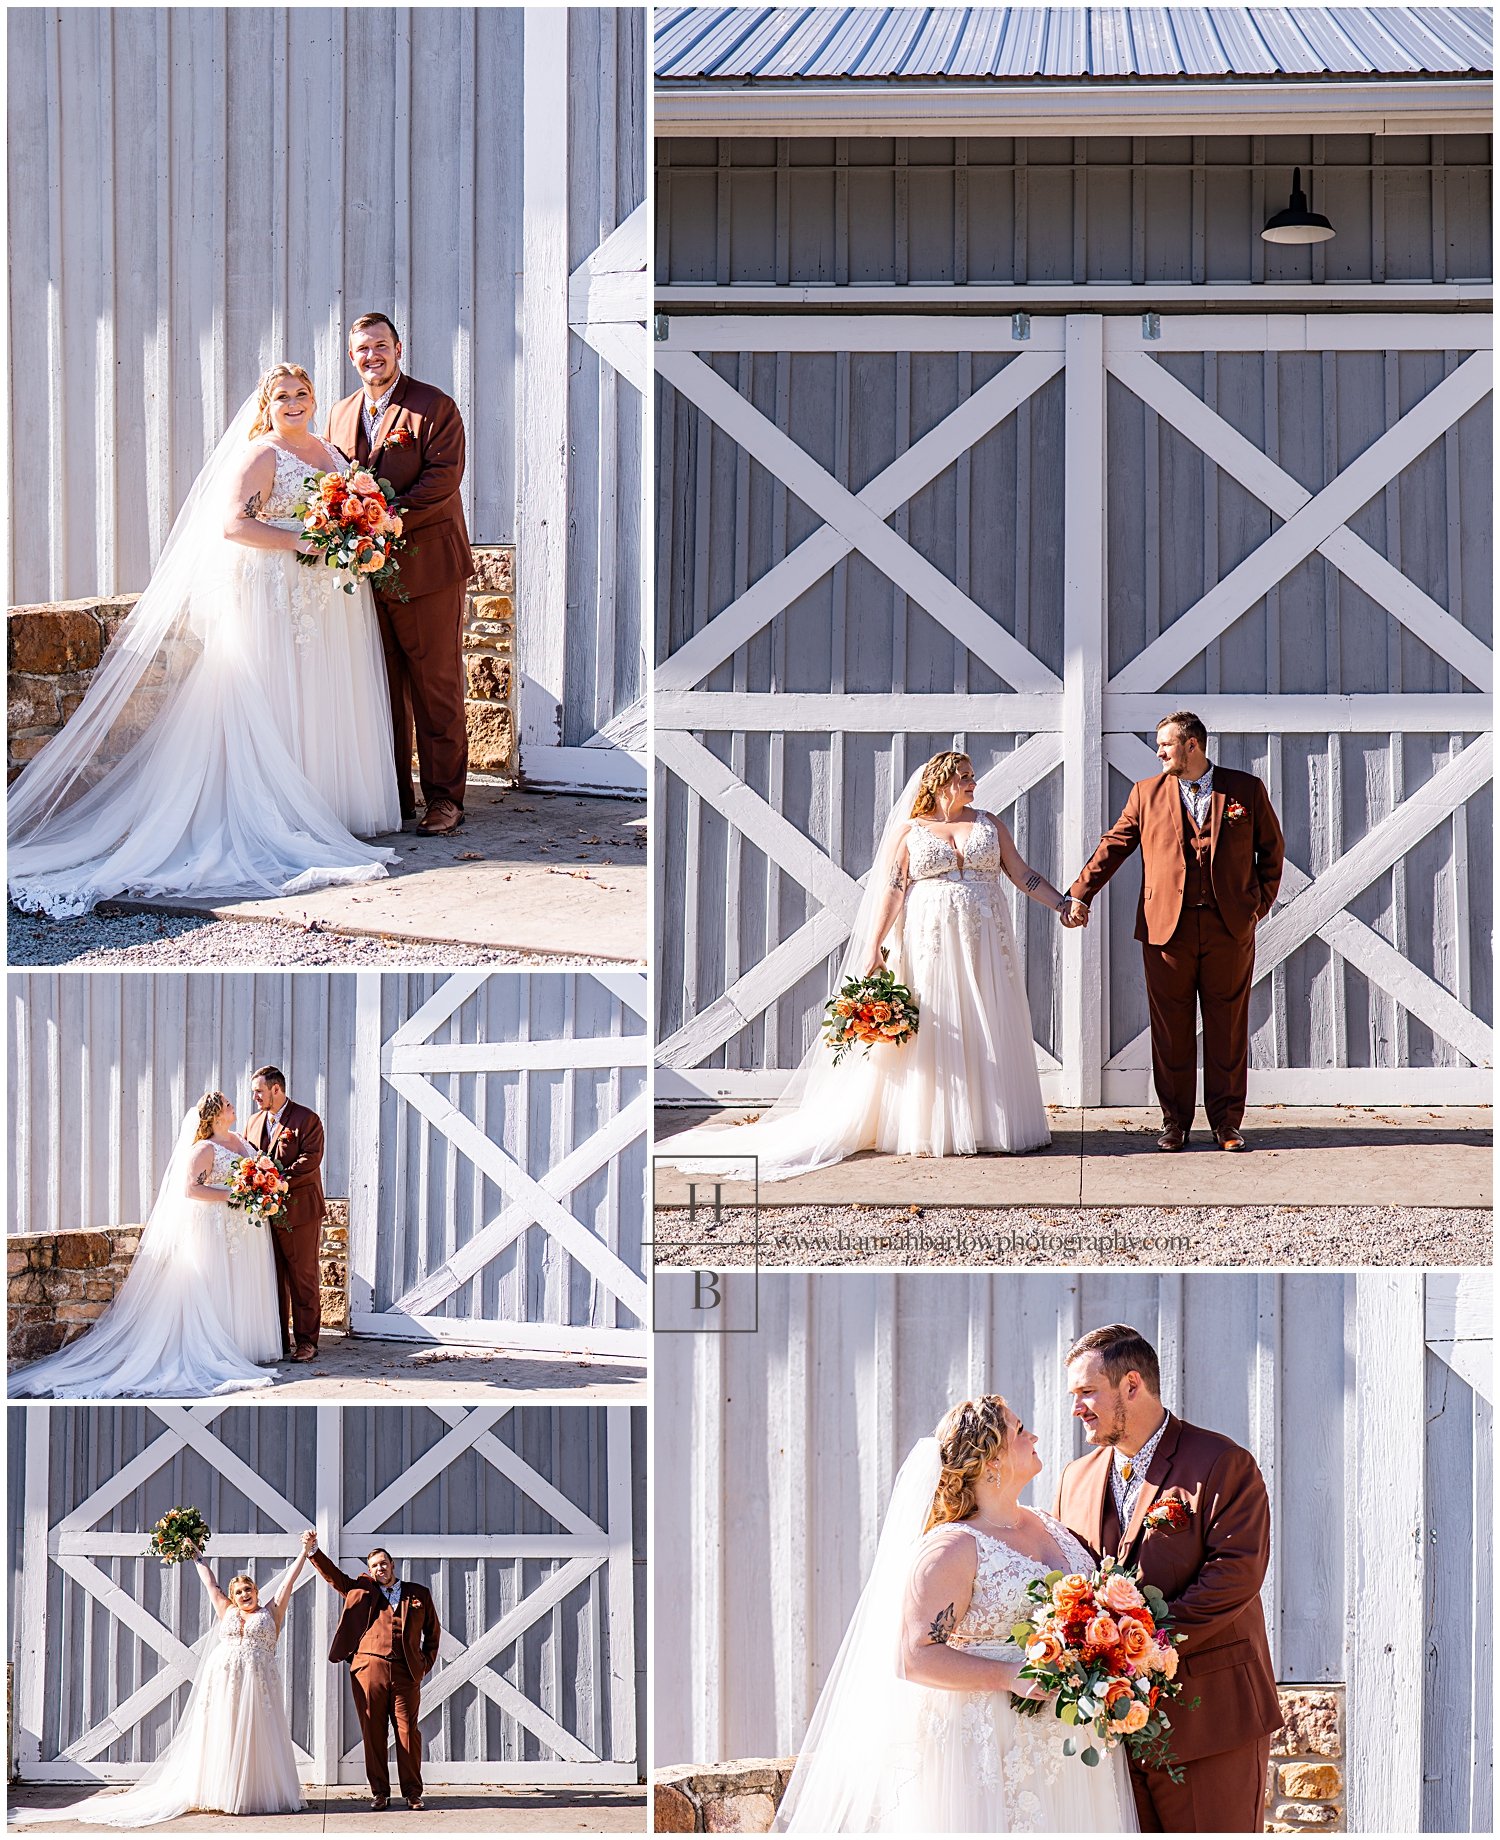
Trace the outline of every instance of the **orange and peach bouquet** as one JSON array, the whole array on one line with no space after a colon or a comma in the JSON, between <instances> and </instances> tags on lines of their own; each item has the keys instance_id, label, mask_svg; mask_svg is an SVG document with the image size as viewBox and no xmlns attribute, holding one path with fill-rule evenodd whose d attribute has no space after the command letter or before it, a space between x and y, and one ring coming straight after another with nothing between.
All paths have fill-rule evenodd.
<instances>
[{"instance_id":1,"label":"orange and peach bouquet","mask_svg":"<svg viewBox=\"0 0 1500 1840\"><path fill-rule=\"evenodd\" d=\"M310 566L327 566L364 580L389 598L406 599L399 587L395 551L405 546L401 519L393 510L394 488L365 469L353 463L346 470L311 473L304 480L306 494L297 507L303 522L304 538L316 547L313 555L299 554L298 560ZM346 593L355 592L355 578L342 584Z\"/></svg>"},{"instance_id":2,"label":"orange and peach bouquet","mask_svg":"<svg viewBox=\"0 0 1500 1840\"><path fill-rule=\"evenodd\" d=\"M228 1180L229 1207L243 1210L249 1218L274 1225L285 1210L290 1185L267 1155L240 1156L231 1163Z\"/></svg>"},{"instance_id":3,"label":"orange and peach bouquet","mask_svg":"<svg viewBox=\"0 0 1500 1840\"><path fill-rule=\"evenodd\" d=\"M1177 1655L1162 1592L1142 1582L1138 1572L1107 1559L1092 1576L1055 1571L1027 1586L1035 1607L1029 1621L1014 1624L1012 1635L1027 1657L1018 1677L1035 1682L1051 1697L1054 1715L1071 1726L1092 1728L1099 1741L1077 1752L1085 1764L1094 1765L1120 1741L1145 1768L1166 1769L1175 1781L1181 1777L1170 1756L1166 1702L1181 1697ZM1045 1702L1011 1697L1017 1712L1039 1714ZM1069 1737L1062 1746L1066 1755L1074 1755L1078 1741Z\"/></svg>"},{"instance_id":4,"label":"orange and peach bouquet","mask_svg":"<svg viewBox=\"0 0 1500 1840\"><path fill-rule=\"evenodd\" d=\"M838 994L825 1004L824 1039L833 1048L835 1066L859 1043L866 1049L880 1042L904 1043L918 1031L918 1006L909 988L897 982L892 972L884 968L866 977L846 979Z\"/></svg>"}]
</instances>

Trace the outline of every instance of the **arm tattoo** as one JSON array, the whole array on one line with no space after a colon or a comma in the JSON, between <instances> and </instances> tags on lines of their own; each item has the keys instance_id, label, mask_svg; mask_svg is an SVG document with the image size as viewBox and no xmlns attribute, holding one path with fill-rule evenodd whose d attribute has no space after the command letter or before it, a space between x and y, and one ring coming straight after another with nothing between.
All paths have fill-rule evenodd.
<instances>
[{"instance_id":1,"label":"arm tattoo","mask_svg":"<svg viewBox=\"0 0 1500 1840\"><path fill-rule=\"evenodd\" d=\"M957 1620L954 1610L954 1606L951 1602L931 1623L929 1629L930 1642L935 1645L946 1645L956 1625Z\"/></svg>"},{"instance_id":2,"label":"arm tattoo","mask_svg":"<svg viewBox=\"0 0 1500 1840\"><path fill-rule=\"evenodd\" d=\"M1024 885L1025 890L1028 894L1033 893L1041 885L1043 878L1039 872L1033 871L1027 878Z\"/></svg>"},{"instance_id":3,"label":"arm tattoo","mask_svg":"<svg viewBox=\"0 0 1500 1840\"><path fill-rule=\"evenodd\" d=\"M890 873L889 886L894 890L903 890L906 884L905 871L898 865L894 865Z\"/></svg>"},{"instance_id":4,"label":"arm tattoo","mask_svg":"<svg viewBox=\"0 0 1500 1840\"><path fill-rule=\"evenodd\" d=\"M243 515L248 518L253 519L258 517L264 501L264 494L258 490L243 506Z\"/></svg>"}]
</instances>

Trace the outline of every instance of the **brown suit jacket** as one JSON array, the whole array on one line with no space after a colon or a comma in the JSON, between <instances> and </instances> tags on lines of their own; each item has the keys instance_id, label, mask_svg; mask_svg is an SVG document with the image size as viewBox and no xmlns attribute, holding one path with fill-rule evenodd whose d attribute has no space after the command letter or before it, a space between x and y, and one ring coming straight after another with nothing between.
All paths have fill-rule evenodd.
<instances>
[{"instance_id":1,"label":"brown suit jacket","mask_svg":"<svg viewBox=\"0 0 1500 1840\"><path fill-rule=\"evenodd\" d=\"M336 1664L354 1658L366 1633L386 1606L379 1586L368 1573L350 1579L318 1549L309 1556L315 1569L346 1601L329 1653L329 1661ZM442 1634L434 1602L428 1587L403 1581L400 1591L406 1606L403 1645L408 1668L414 1679L420 1681L435 1663Z\"/></svg>"},{"instance_id":2,"label":"brown suit jacket","mask_svg":"<svg viewBox=\"0 0 1500 1840\"><path fill-rule=\"evenodd\" d=\"M320 1169L325 1147L324 1127L317 1114L289 1099L283 1114L282 1129L268 1149L273 1162L291 1184L286 1211L276 1225L289 1230L322 1222L326 1210ZM244 1132L247 1140L258 1153L267 1153L271 1117L264 1111L254 1112Z\"/></svg>"},{"instance_id":3,"label":"brown suit jacket","mask_svg":"<svg viewBox=\"0 0 1500 1840\"><path fill-rule=\"evenodd\" d=\"M1173 1757L1180 1763L1241 1747L1280 1727L1282 1720L1259 1593L1269 1562L1271 1517L1264 1483L1253 1456L1223 1435L1187 1424L1170 1413L1129 1525L1109 1549L1121 1563L1138 1566L1146 1583L1156 1585L1168 1602L1173 1634L1187 1637L1179 1646L1182 1701L1202 1700L1196 1711L1171 1705ZM1055 1516L1098 1554L1106 1550L1106 1522L1116 1520L1108 1478L1112 1450L1102 1446L1066 1466L1058 1491ZM1180 1499L1190 1512L1189 1524L1179 1531L1143 1528L1148 1510L1167 1493Z\"/></svg>"},{"instance_id":4,"label":"brown suit jacket","mask_svg":"<svg viewBox=\"0 0 1500 1840\"><path fill-rule=\"evenodd\" d=\"M457 405L445 393L401 373L378 429L373 451L365 438L361 389L335 405L328 422L327 439L395 488L397 511L402 518L405 547L397 551L400 585L414 599L470 577L474 569L460 493L465 466L465 431ZM412 442L393 445L390 438L397 429L411 432Z\"/></svg>"},{"instance_id":5,"label":"brown suit jacket","mask_svg":"<svg viewBox=\"0 0 1500 1840\"><path fill-rule=\"evenodd\" d=\"M1180 919L1185 886L1184 813L1178 779L1165 774L1134 783L1121 818L1103 838L1069 893L1088 904L1137 846L1142 850L1143 875L1134 936L1157 946L1168 943ZM1269 913L1280 883L1285 849L1280 826L1264 785L1256 776L1214 764L1210 810L1211 880L1220 915L1233 938L1248 943L1258 922ZM1231 797L1244 809L1246 817L1226 821L1225 810Z\"/></svg>"}]
</instances>

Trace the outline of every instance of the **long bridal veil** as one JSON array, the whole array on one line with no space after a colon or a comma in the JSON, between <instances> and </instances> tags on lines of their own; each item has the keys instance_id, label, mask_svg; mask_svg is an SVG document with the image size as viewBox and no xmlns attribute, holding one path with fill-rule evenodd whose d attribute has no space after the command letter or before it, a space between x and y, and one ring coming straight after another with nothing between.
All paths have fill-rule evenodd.
<instances>
[{"instance_id":1,"label":"long bridal veil","mask_svg":"<svg viewBox=\"0 0 1500 1840\"><path fill-rule=\"evenodd\" d=\"M8 1820L13 1826L69 1822L134 1829L171 1820L191 1810L191 1791L184 1786L199 1780L206 1734L203 1728L204 1688L210 1676L209 1661L223 1639L221 1618L212 1614L209 1629L194 1650L199 1656L192 1686L168 1746L127 1790L107 1789L61 1808L9 1810ZM296 1560L281 1569L259 1592L261 1608L269 1606L284 1587ZM256 1756L214 1759L219 1771L257 1773L262 1762ZM272 1707L272 1716L286 1717L284 1706Z\"/></svg>"},{"instance_id":2,"label":"long bridal veil","mask_svg":"<svg viewBox=\"0 0 1500 1840\"><path fill-rule=\"evenodd\" d=\"M930 1435L918 1441L898 1472L872 1569L822 1692L772 1829L777 1832L840 1833L924 1831L924 1823L917 1799L922 1764L918 1720L923 1689L903 1678L900 1661L900 1621L907 1581L941 1472L940 1443Z\"/></svg>"},{"instance_id":3,"label":"long bridal veil","mask_svg":"<svg viewBox=\"0 0 1500 1840\"><path fill-rule=\"evenodd\" d=\"M854 1052L837 1067L820 1033L815 1037L781 1096L758 1121L741 1126L697 1128L663 1141L658 1147L659 1159L691 1171L697 1158L713 1158L712 1169L723 1172L726 1159L744 1159L741 1166L748 1175L751 1157L757 1158L760 1180L777 1180L831 1165L874 1140L873 1117L879 1106L884 1076L893 1071L900 1049L888 1044L873 1045L867 1054ZM848 977L861 975L874 945L885 942L889 948L887 967L901 980L903 915L880 942L875 935L900 844L906 832L923 768L911 774L887 817L833 988L837 990Z\"/></svg>"},{"instance_id":4,"label":"long bridal veil","mask_svg":"<svg viewBox=\"0 0 1500 1840\"><path fill-rule=\"evenodd\" d=\"M186 1177L198 1122L196 1107L186 1114L131 1267L115 1300L87 1333L56 1354L12 1374L9 1389L11 1396L201 1398L267 1384L268 1370L251 1362L240 1350L212 1300L229 1292L226 1243L213 1209L187 1198Z\"/></svg>"},{"instance_id":5,"label":"long bridal veil","mask_svg":"<svg viewBox=\"0 0 1500 1840\"><path fill-rule=\"evenodd\" d=\"M20 775L8 793L8 881L17 905L61 918L86 913L102 899L123 893L296 894L332 881L361 881L383 876L392 852L358 844L300 767L300 754L285 738L289 724L316 725L327 712L289 709L287 683L269 675L256 635L291 631L265 603L264 553L234 542L223 532L231 485L244 457L258 402L254 392L240 407L189 491L145 590L111 641L79 708ZM367 688L372 722L385 721L385 750L389 750L388 703L383 683ZM358 687L330 677L327 692L344 702Z\"/></svg>"}]
</instances>

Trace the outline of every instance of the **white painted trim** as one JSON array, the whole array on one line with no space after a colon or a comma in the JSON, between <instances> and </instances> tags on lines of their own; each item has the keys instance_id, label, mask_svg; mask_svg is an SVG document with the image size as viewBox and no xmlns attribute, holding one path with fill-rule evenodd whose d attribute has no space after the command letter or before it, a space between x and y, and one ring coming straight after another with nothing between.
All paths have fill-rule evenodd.
<instances>
[{"instance_id":1,"label":"white painted trim","mask_svg":"<svg viewBox=\"0 0 1500 1840\"><path fill-rule=\"evenodd\" d=\"M450 1072L473 1073L527 1069L592 1069L648 1065L649 1059L646 1037L607 1036L512 1042L452 1043L392 1046L386 1058L390 1073L415 1074Z\"/></svg>"},{"instance_id":2,"label":"white painted trim","mask_svg":"<svg viewBox=\"0 0 1500 1840\"><path fill-rule=\"evenodd\" d=\"M892 287L852 282L830 287L784 283L775 287L746 282L662 282L654 293L657 312L672 315L677 308L705 305L730 313L741 307L930 307L1061 307L1091 313L1119 304L1134 310L1164 306L1172 315L1211 302L1228 304L1323 307L1372 304L1420 307L1486 305L1494 299L1494 284L1478 276L1471 282L920 282ZM693 350L726 350L717 344ZM1470 350L1466 338L1459 350Z\"/></svg>"},{"instance_id":3,"label":"white painted trim","mask_svg":"<svg viewBox=\"0 0 1500 1840\"><path fill-rule=\"evenodd\" d=\"M993 734L1062 731L1062 697L1056 694L770 693L659 689L653 699L656 729L719 733L936 733ZM1490 695L1445 693L1193 696L1194 708L1213 734L1480 733L1493 727ZM1167 705L1168 693L1105 692L1101 702L1105 733L1150 734Z\"/></svg>"},{"instance_id":4,"label":"white painted trim","mask_svg":"<svg viewBox=\"0 0 1500 1840\"><path fill-rule=\"evenodd\" d=\"M644 202L616 227L570 276L568 286L568 319L571 329L641 394L649 393L651 365L645 322L651 310L650 284L647 272L648 246L647 206Z\"/></svg>"},{"instance_id":5,"label":"white painted trim","mask_svg":"<svg viewBox=\"0 0 1500 1840\"><path fill-rule=\"evenodd\" d=\"M1422 1331L1423 1275L1420 1271L1362 1271L1355 1277L1354 1427L1351 1525L1355 1544L1348 1558L1351 1589L1346 1647L1350 1709L1347 1824L1352 1832L1416 1833L1422 1826L1423 1683L1425 1660L1425 1352Z\"/></svg>"},{"instance_id":6,"label":"white painted trim","mask_svg":"<svg viewBox=\"0 0 1500 1840\"><path fill-rule=\"evenodd\" d=\"M518 366L520 438L519 546L524 562L517 584L517 646L527 677L540 693L521 698L522 744L557 745L561 740L561 706L564 698L567 620L568 435L569 353L567 235L568 211L568 16L566 8L531 6L524 8L523 49L523 287L524 361Z\"/></svg>"},{"instance_id":7,"label":"white painted trim","mask_svg":"<svg viewBox=\"0 0 1500 1840\"><path fill-rule=\"evenodd\" d=\"M1103 749L1102 695L1107 615L1105 373L1102 321L1095 315L1068 317L1064 452L1064 676L1062 745L1065 762L1062 819L1063 860L1085 863L1102 831L1106 778ZM1101 924L1067 931L1063 940L1061 1041L1067 1103L1097 1104L1104 1039L1103 941L1108 928Z\"/></svg>"},{"instance_id":8,"label":"white painted trim","mask_svg":"<svg viewBox=\"0 0 1500 1840\"><path fill-rule=\"evenodd\" d=\"M646 769L631 755L620 748L570 747L532 743L523 738L520 751L522 783L530 789L579 792L639 799L647 793Z\"/></svg>"},{"instance_id":9,"label":"white painted trim","mask_svg":"<svg viewBox=\"0 0 1500 1840\"><path fill-rule=\"evenodd\" d=\"M609 1600L609 1685L611 1716L611 1759L627 1763L636 1756L636 1727L633 1521L630 1407L613 1406L606 1408L607 1514L609 1535L607 1581Z\"/></svg>"},{"instance_id":10,"label":"white painted trim","mask_svg":"<svg viewBox=\"0 0 1500 1840\"><path fill-rule=\"evenodd\" d=\"M1487 78L1175 82L1132 80L1129 84L854 80L681 85L659 80L654 92L654 132L670 138L846 136L947 137L1028 137L1343 133L1350 134L1489 134L1494 100Z\"/></svg>"},{"instance_id":11,"label":"white painted trim","mask_svg":"<svg viewBox=\"0 0 1500 1840\"><path fill-rule=\"evenodd\" d=\"M378 1255L380 1164L381 1037L381 973L368 971L356 973L355 1034L351 1114L348 1283L350 1312L369 1310L373 1305L372 1278Z\"/></svg>"},{"instance_id":12,"label":"white painted trim","mask_svg":"<svg viewBox=\"0 0 1500 1840\"><path fill-rule=\"evenodd\" d=\"M1110 354L1141 353L1155 356L1167 351L1268 352L1423 350L1491 350L1493 318L1488 312L1455 313L1386 312L1335 314L1314 311L1303 314L1273 311L1248 315L1171 314L1160 320L1159 335L1147 340L1141 320L1130 314L1106 318L1106 349ZM1309 291L1319 297L1326 292L1321 286Z\"/></svg>"}]
</instances>

